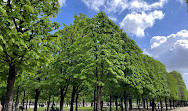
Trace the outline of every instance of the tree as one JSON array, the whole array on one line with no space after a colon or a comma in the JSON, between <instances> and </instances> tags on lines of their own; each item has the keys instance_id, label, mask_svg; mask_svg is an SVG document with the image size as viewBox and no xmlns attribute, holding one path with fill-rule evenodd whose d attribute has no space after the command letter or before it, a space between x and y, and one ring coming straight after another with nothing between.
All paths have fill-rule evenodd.
<instances>
[{"instance_id":1,"label":"tree","mask_svg":"<svg viewBox=\"0 0 188 111\"><path fill-rule=\"evenodd\" d=\"M181 74L176 71L172 71L171 73L170 71L171 76L172 74L175 79L177 83L178 93L179 98L177 99L182 100L188 100L188 92L186 88L185 84L181 75Z\"/></svg>"},{"instance_id":2,"label":"tree","mask_svg":"<svg viewBox=\"0 0 188 111\"><path fill-rule=\"evenodd\" d=\"M64 99L66 95L67 91L69 85L72 85L73 87L71 102L71 110L73 110L73 107L74 97L78 88L79 84L83 83L79 81L83 81L79 79L82 75L80 74L81 68L82 70L82 65L81 65L83 60L81 61L79 53L75 50L80 47L77 44L78 40L77 39L80 32L79 30L83 29L82 28L77 21L84 18L84 16L79 17L81 18L76 18L78 16L75 16L75 17L74 23L69 26L64 25L64 29L63 30L59 30L56 34L58 35L60 39L60 43L59 45L60 49L55 56L56 56L56 59L53 66L54 67L54 71L56 74L56 78L57 78L59 87L61 91L60 110L62 111L63 109Z\"/></svg>"},{"instance_id":3,"label":"tree","mask_svg":"<svg viewBox=\"0 0 188 111\"><path fill-rule=\"evenodd\" d=\"M173 100L173 107L175 107L174 103L176 99L177 101L179 98L178 92L179 94L178 89L177 85L178 87L176 79L174 77L171 73L167 73L167 81L168 87L170 94L170 98L169 99L170 103L170 107L171 107L171 103Z\"/></svg>"},{"instance_id":4,"label":"tree","mask_svg":"<svg viewBox=\"0 0 188 111\"><path fill-rule=\"evenodd\" d=\"M87 74L86 75L88 79L89 77L91 81L92 82L96 85L97 91L97 111L101 111L101 105L102 89L106 84L109 80L110 82L112 78L116 80L119 79L123 79L124 74L122 70L124 67L123 63L124 65L123 59L124 61L124 56L121 52L122 48L119 44L121 43L120 33L123 31L118 28L120 27L116 25L102 12L100 12L93 18L89 21L88 25L84 28L83 43L85 43L81 48L86 51L85 54L83 54L86 59L85 62L86 65L82 72Z\"/></svg>"},{"instance_id":5,"label":"tree","mask_svg":"<svg viewBox=\"0 0 188 111\"><path fill-rule=\"evenodd\" d=\"M49 17L54 17L58 13L60 9L59 7L58 0L19 0L21 1L15 0L6 0L8 1L1 0L0 3L0 51L1 67L8 66L8 70L7 89L5 107L5 111L11 111L12 109L13 96L15 77L20 70L37 65L40 62L48 62L51 57L50 49L52 48L52 45L49 41L53 39L49 32L59 27L58 23L51 23Z\"/></svg>"},{"instance_id":6,"label":"tree","mask_svg":"<svg viewBox=\"0 0 188 111\"><path fill-rule=\"evenodd\" d=\"M67 67L64 73L66 76L70 76L71 85L74 87L80 86L79 81L83 81L86 80L90 83L94 84L94 87L97 87L97 107L100 111L101 107L102 87L109 81L109 78L119 79L122 77L123 80L123 73L122 69L124 68L124 55L119 51L123 48L119 45L121 42L120 33L123 31L119 29L119 26L115 25L103 12L99 12L94 18L90 19L83 15L75 16L75 20L74 23L60 31L63 40L62 43L62 47L61 54L63 59L59 60Z\"/></svg>"}]
</instances>

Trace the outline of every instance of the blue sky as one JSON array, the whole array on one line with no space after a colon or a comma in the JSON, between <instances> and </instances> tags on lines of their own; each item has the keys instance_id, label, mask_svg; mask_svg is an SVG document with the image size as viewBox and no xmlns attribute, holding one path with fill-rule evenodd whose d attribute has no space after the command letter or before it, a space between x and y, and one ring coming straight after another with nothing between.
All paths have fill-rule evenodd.
<instances>
[{"instance_id":1,"label":"blue sky","mask_svg":"<svg viewBox=\"0 0 188 111\"><path fill-rule=\"evenodd\" d=\"M68 25L73 22L74 18L73 18L75 14L79 14L80 13L85 14L90 18L97 14L97 13L101 11L105 12L107 16L123 29L127 34L130 37L135 40L138 45L143 51L143 53L151 56L160 61L166 65L168 71L176 70L182 74L185 82L188 88L188 27L188 19L187 6L185 0L59 0L61 7L61 11L53 21L59 22L60 24L64 23Z\"/></svg>"}]
</instances>

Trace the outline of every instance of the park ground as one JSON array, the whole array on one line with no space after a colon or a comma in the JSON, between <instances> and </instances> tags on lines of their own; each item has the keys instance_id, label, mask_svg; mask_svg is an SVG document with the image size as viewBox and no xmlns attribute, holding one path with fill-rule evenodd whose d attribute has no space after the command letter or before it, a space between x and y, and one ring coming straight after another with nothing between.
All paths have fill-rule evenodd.
<instances>
[{"instance_id":1,"label":"park ground","mask_svg":"<svg viewBox=\"0 0 188 111\"><path fill-rule=\"evenodd\" d=\"M80 107L79 106L78 111L93 111L93 107ZM167 110L170 111L188 111L188 107L178 107L178 108L171 110ZM151 109L147 110L141 109L134 109L130 111L151 111ZM41 107L37 109L39 110L37 111L45 111L46 107ZM71 109L67 108L64 108L64 111L68 111ZM28 111L33 111L33 108L28 108ZM103 111L109 111L109 108L108 108ZM154 110L157 111L161 111L158 109ZM115 108L113 108L113 111L115 111ZM117 111L122 111L120 109ZM163 111L166 111L164 108Z\"/></svg>"}]
</instances>

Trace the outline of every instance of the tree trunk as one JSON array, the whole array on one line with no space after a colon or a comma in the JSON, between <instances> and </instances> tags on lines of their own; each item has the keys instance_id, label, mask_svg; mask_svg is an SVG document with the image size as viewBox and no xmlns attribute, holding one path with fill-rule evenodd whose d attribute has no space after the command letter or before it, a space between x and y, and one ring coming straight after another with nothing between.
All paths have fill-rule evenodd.
<instances>
[{"instance_id":1,"label":"tree trunk","mask_svg":"<svg viewBox=\"0 0 188 111\"><path fill-rule=\"evenodd\" d=\"M156 110L155 109L155 99L152 99L152 111Z\"/></svg>"},{"instance_id":2,"label":"tree trunk","mask_svg":"<svg viewBox=\"0 0 188 111\"><path fill-rule=\"evenodd\" d=\"M97 86L97 111L101 111L101 104L102 90L102 86Z\"/></svg>"},{"instance_id":3,"label":"tree trunk","mask_svg":"<svg viewBox=\"0 0 188 111\"><path fill-rule=\"evenodd\" d=\"M142 96L143 106L144 110L146 108L145 105L145 100Z\"/></svg>"},{"instance_id":4,"label":"tree trunk","mask_svg":"<svg viewBox=\"0 0 188 111\"><path fill-rule=\"evenodd\" d=\"M85 107L84 98L83 100L83 107Z\"/></svg>"},{"instance_id":5,"label":"tree trunk","mask_svg":"<svg viewBox=\"0 0 188 111\"><path fill-rule=\"evenodd\" d=\"M148 99L146 97L146 101L147 109L148 111Z\"/></svg>"},{"instance_id":6,"label":"tree trunk","mask_svg":"<svg viewBox=\"0 0 188 111\"><path fill-rule=\"evenodd\" d=\"M36 92L35 99L34 107L34 111L37 111L37 105L39 97L40 92L37 88L35 91Z\"/></svg>"},{"instance_id":7,"label":"tree trunk","mask_svg":"<svg viewBox=\"0 0 188 111\"><path fill-rule=\"evenodd\" d=\"M130 97L129 99L129 111L133 110L132 109L132 101Z\"/></svg>"},{"instance_id":8,"label":"tree trunk","mask_svg":"<svg viewBox=\"0 0 188 111\"><path fill-rule=\"evenodd\" d=\"M124 99L125 111L127 111L127 98L125 90L124 92Z\"/></svg>"},{"instance_id":9,"label":"tree trunk","mask_svg":"<svg viewBox=\"0 0 188 111\"><path fill-rule=\"evenodd\" d=\"M175 110L175 100L173 98L173 107Z\"/></svg>"},{"instance_id":10,"label":"tree trunk","mask_svg":"<svg viewBox=\"0 0 188 111\"><path fill-rule=\"evenodd\" d=\"M103 101L101 101L101 111L102 111L103 105Z\"/></svg>"},{"instance_id":11,"label":"tree trunk","mask_svg":"<svg viewBox=\"0 0 188 111\"><path fill-rule=\"evenodd\" d=\"M5 108L5 111L12 111L13 101L14 96L13 98L14 90L14 88L15 78L17 74L16 67L15 65L10 65L9 69L9 73L7 81L7 90L6 95L5 106L4 110Z\"/></svg>"},{"instance_id":12,"label":"tree trunk","mask_svg":"<svg viewBox=\"0 0 188 111\"><path fill-rule=\"evenodd\" d=\"M95 94L96 96L96 89L94 89L94 111L96 111L96 102L95 104L96 99Z\"/></svg>"},{"instance_id":13,"label":"tree trunk","mask_svg":"<svg viewBox=\"0 0 188 111\"><path fill-rule=\"evenodd\" d=\"M18 105L19 99L18 101L19 97L18 99L19 95L19 86L17 87L16 98L15 107L15 111L19 110L18 109Z\"/></svg>"},{"instance_id":14,"label":"tree trunk","mask_svg":"<svg viewBox=\"0 0 188 111\"><path fill-rule=\"evenodd\" d=\"M121 111L123 111L123 99L121 97Z\"/></svg>"},{"instance_id":15,"label":"tree trunk","mask_svg":"<svg viewBox=\"0 0 188 111\"><path fill-rule=\"evenodd\" d=\"M138 109L140 109L139 104L139 99L137 99L137 105Z\"/></svg>"},{"instance_id":16,"label":"tree trunk","mask_svg":"<svg viewBox=\"0 0 188 111\"><path fill-rule=\"evenodd\" d=\"M50 102L51 98L51 92L49 92L49 96L47 104L47 111L49 111Z\"/></svg>"},{"instance_id":17,"label":"tree trunk","mask_svg":"<svg viewBox=\"0 0 188 111\"><path fill-rule=\"evenodd\" d=\"M71 102L70 111L73 111L74 98L76 93L76 86L73 86L72 97L71 98Z\"/></svg>"},{"instance_id":18,"label":"tree trunk","mask_svg":"<svg viewBox=\"0 0 188 111\"><path fill-rule=\"evenodd\" d=\"M76 111L78 111L78 104L79 92L77 92L76 97Z\"/></svg>"},{"instance_id":19,"label":"tree trunk","mask_svg":"<svg viewBox=\"0 0 188 111\"><path fill-rule=\"evenodd\" d=\"M24 89L24 94L22 102L22 106L24 107L25 99L25 91Z\"/></svg>"},{"instance_id":20,"label":"tree trunk","mask_svg":"<svg viewBox=\"0 0 188 111\"><path fill-rule=\"evenodd\" d=\"M64 105L63 107L64 104L64 99L66 95L68 89L68 85L67 85L62 88L61 86L61 94L60 107L60 111L64 111L63 110Z\"/></svg>"},{"instance_id":21,"label":"tree trunk","mask_svg":"<svg viewBox=\"0 0 188 111\"><path fill-rule=\"evenodd\" d=\"M29 108L30 108L31 100L30 100L29 104Z\"/></svg>"},{"instance_id":22,"label":"tree trunk","mask_svg":"<svg viewBox=\"0 0 188 111\"><path fill-rule=\"evenodd\" d=\"M28 96L27 98L26 109L25 111L27 111L28 101Z\"/></svg>"},{"instance_id":23,"label":"tree trunk","mask_svg":"<svg viewBox=\"0 0 188 111\"><path fill-rule=\"evenodd\" d=\"M110 94L110 111L112 111L112 98Z\"/></svg>"},{"instance_id":24,"label":"tree trunk","mask_svg":"<svg viewBox=\"0 0 188 111\"><path fill-rule=\"evenodd\" d=\"M160 101L161 111L163 110L163 106L161 98L160 97Z\"/></svg>"},{"instance_id":25,"label":"tree trunk","mask_svg":"<svg viewBox=\"0 0 188 111\"><path fill-rule=\"evenodd\" d=\"M116 111L118 110L118 104L117 99L118 99L116 95L115 99Z\"/></svg>"},{"instance_id":26,"label":"tree trunk","mask_svg":"<svg viewBox=\"0 0 188 111\"><path fill-rule=\"evenodd\" d=\"M166 110L168 110L167 102L167 98L165 98L165 100Z\"/></svg>"},{"instance_id":27,"label":"tree trunk","mask_svg":"<svg viewBox=\"0 0 188 111\"><path fill-rule=\"evenodd\" d=\"M53 110L55 106L54 95L53 97L52 108Z\"/></svg>"},{"instance_id":28,"label":"tree trunk","mask_svg":"<svg viewBox=\"0 0 188 111\"><path fill-rule=\"evenodd\" d=\"M97 85L97 111L101 111L102 86L101 85ZM103 82L103 77L104 77L103 69L104 69L104 65L103 62L101 62L101 68L102 70L101 70L101 74L100 77L99 76L97 72L97 69L96 69L96 77L97 77L97 81ZM97 68L97 67L96 67ZM99 79L100 78L100 79Z\"/></svg>"},{"instance_id":29,"label":"tree trunk","mask_svg":"<svg viewBox=\"0 0 188 111\"><path fill-rule=\"evenodd\" d=\"M172 104L171 99L169 99L170 106L170 110L172 110L172 106L171 108Z\"/></svg>"}]
</instances>

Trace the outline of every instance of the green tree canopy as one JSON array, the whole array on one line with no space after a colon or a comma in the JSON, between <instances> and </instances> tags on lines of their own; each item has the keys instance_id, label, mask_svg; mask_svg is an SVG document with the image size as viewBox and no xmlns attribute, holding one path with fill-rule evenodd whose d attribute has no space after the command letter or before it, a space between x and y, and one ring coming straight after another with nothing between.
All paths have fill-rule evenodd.
<instances>
[{"instance_id":1,"label":"green tree canopy","mask_svg":"<svg viewBox=\"0 0 188 111\"><path fill-rule=\"evenodd\" d=\"M5 0L0 0L0 58L1 64L0 62L1 67L6 67L9 71L7 85L7 89L5 109L7 111L11 111L12 109L13 93L15 78L19 70L28 68L26 69L33 68L31 67L37 65L41 62L49 62L51 55L50 50L54 48L50 42L53 38L49 32L50 32L59 27L58 23L51 23L49 17L54 17L60 11L58 0L32 0L34 1L26 0L11 0L3 1Z\"/></svg>"}]
</instances>

